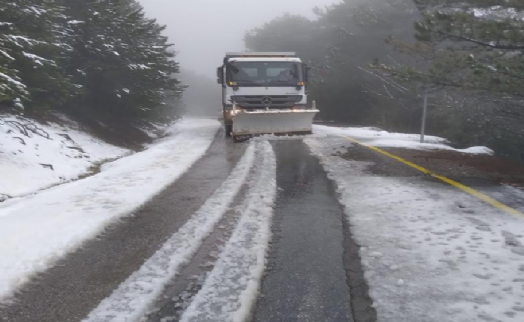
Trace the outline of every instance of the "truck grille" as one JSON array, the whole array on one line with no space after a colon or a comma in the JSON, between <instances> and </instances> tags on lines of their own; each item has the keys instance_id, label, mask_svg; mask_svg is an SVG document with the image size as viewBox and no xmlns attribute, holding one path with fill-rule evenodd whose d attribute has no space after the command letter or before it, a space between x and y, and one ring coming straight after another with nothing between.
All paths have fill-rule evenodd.
<instances>
[{"instance_id":1,"label":"truck grille","mask_svg":"<svg viewBox=\"0 0 524 322\"><path fill-rule=\"evenodd\" d=\"M270 109L287 109L291 108L295 106L297 102L301 101L302 97L301 95L279 95L257 96L251 95L249 96L232 96L232 100L237 103L240 108L249 110L252 109L264 109L267 107Z\"/></svg>"}]
</instances>

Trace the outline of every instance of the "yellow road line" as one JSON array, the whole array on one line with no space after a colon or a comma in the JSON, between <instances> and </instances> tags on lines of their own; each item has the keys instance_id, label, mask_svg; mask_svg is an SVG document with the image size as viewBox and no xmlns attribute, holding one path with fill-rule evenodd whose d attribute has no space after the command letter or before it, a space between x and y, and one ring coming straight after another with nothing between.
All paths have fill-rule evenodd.
<instances>
[{"instance_id":1,"label":"yellow road line","mask_svg":"<svg viewBox=\"0 0 524 322\"><path fill-rule=\"evenodd\" d=\"M465 192L481 200L490 205L519 218L524 220L524 213L521 212L498 201L484 194L479 191L455 181L443 176L437 174L427 169L384 150L371 145L365 144L357 140L350 137L343 136L348 140L370 149L387 156L413 168L423 173L433 177L440 180Z\"/></svg>"}]
</instances>

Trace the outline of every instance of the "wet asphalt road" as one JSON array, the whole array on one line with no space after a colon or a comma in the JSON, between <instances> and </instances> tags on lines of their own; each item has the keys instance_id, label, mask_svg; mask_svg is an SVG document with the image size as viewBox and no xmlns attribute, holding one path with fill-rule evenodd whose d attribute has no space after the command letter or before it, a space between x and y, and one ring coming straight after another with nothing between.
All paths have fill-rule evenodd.
<instances>
[{"instance_id":1,"label":"wet asphalt road","mask_svg":"<svg viewBox=\"0 0 524 322\"><path fill-rule=\"evenodd\" d=\"M220 132L205 157L198 161L187 173L132 216L111 227L98 239L87 242L83 248L69 255L58 263L55 267L40 275L30 283L26 285L16 297L14 304L6 307L0 307L0 322L72 322L80 321L105 298L160 248L162 244L186 222L190 217L212 194L228 176L244 152L246 144L235 144L228 140L224 140Z\"/></svg>"},{"instance_id":2,"label":"wet asphalt road","mask_svg":"<svg viewBox=\"0 0 524 322\"><path fill-rule=\"evenodd\" d=\"M350 229L334 188L318 161L301 140L272 142L277 158L277 183L279 188L273 224L273 239L270 249L267 268L262 283L261 294L253 314L253 322L296 321L370 322L376 320L376 314L371 306L356 244L352 241ZM228 176L244 152L247 144L224 139L220 132L208 153L181 178L132 216L115 225L97 239L87 242L83 248L65 258L55 267L40 275L17 295L14 304L0 308L0 322L75 322L83 319L104 299L161 247L166 240L183 225ZM195 282L195 275L202 277L213 267L203 267L202 264L209 261L209 254L224 243L231 231L218 229L207 240L173 285L168 285L160 301L155 304L156 309L147 317L148 322L163 321L165 317L179 316L178 309L171 307L176 303L185 305L178 294L197 294L202 282ZM228 220L233 224L235 219L228 215L221 224L227 226Z\"/></svg>"},{"instance_id":3,"label":"wet asphalt road","mask_svg":"<svg viewBox=\"0 0 524 322\"><path fill-rule=\"evenodd\" d=\"M279 322L310 321L353 321L350 312L349 288L346 282L346 273L343 262L344 244L342 211L333 186L316 158L311 155L308 148L300 141L276 141L273 145L277 158L277 183L280 190L276 204L273 226L274 233L267 272L262 284L262 295L258 302L254 320L258 322L269 321Z\"/></svg>"},{"instance_id":4,"label":"wet asphalt road","mask_svg":"<svg viewBox=\"0 0 524 322\"><path fill-rule=\"evenodd\" d=\"M370 298L359 255L359 247L352 237L352 231L333 185L320 164L301 140L272 141L277 160L277 184L279 188L272 227L273 237L270 247L267 267L262 282L261 293L253 313L253 322L323 321L332 322L374 322L377 317ZM207 154L192 167L187 173L134 214L109 228L102 236L85 244L83 248L67 256L53 268L38 276L23 288L12 303L0 308L0 322L80 322L104 299L161 247L164 242L188 220L226 179L245 151L247 143L234 143L223 138L223 133L219 133ZM219 248L225 244L235 226L237 218L230 211L219 224L219 228L207 238L200 250L171 285L167 286L154 311L147 316L147 322L168 321L166 317L180 316L181 310L173 305L187 306L189 299L182 299L181 293L191 297L200 290L205 274L213 268L207 264L216 260ZM422 156L420 151L385 149L406 159L493 196L510 206L521 207L524 203L511 188L502 186L476 168L444 162L437 158ZM439 183L445 189L446 185L390 158L360 146L347 143L343 150L332 151L343 159L369 162L368 175L404 177ZM238 205L244 196L240 193L233 205Z\"/></svg>"}]
</instances>

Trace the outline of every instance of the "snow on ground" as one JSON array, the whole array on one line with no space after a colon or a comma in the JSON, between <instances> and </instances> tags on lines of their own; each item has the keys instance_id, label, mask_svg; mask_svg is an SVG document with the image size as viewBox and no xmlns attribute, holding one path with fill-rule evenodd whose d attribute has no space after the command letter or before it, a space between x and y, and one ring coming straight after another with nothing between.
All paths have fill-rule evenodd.
<instances>
[{"instance_id":1,"label":"snow on ground","mask_svg":"<svg viewBox=\"0 0 524 322\"><path fill-rule=\"evenodd\" d=\"M76 179L85 174L96 164L104 160L118 158L131 152L128 150L110 145L84 132L75 129L74 122L66 120L71 126L60 125L55 123L45 124L38 124L25 118L13 116L2 116L0 120L0 134L2 138L0 142L0 172L2 176L0 183L0 202L2 194L6 198L23 196L54 185ZM29 123L35 125L43 136L27 131L28 137L22 133L20 125Z\"/></svg>"},{"instance_id":2,"label":"snow on ground","mask_svg":"<svg viewBox=\"0 0 524 322\"><path fill-rule=\"evenodd\" d=\"M174 234L138 271L133 274L113 292L111 296L103 301L84 321L89 322L113 322L136 321L141 318L161 294L166 284L174 278L180 270L182 266L190 260L227 211L246 180L253 165L255 153L254 144L252 143L229 177L179 231Z\"/></svg>"},{"instance_id":3,"label":"snow on ground","mask_svg":"<svg viewBox=\"0 0 524 322\"><path fill-rule=\"evenodd\" d=\"M455 149L446 144L450 143L443 138L432 136L425 136L425 143L420 143L420 135L415 134L392 133L376 128L365 127L363 128L348 128L334 127L318 125L314 125L314 129L315 135L337 135L348 136L361 142L370 145L378 147L389 147L406 148L422 150L438 149L445 150L451 150L463 153L480 154L495 154L492 150L486 147L473 147L466 149Z\"/></svg>"},{"instance_id":4,"label":"snow on ground","mask_svg":"<svg viewBox=\"0 0 524 322\"><path fill-rule=\"evenodd\" d=\"M360 253L370 291L380 322L423 322L524 321L524 221L502 212L455 188L420 177L383 177L365 173L371 163L351 161L332 155L333 151L348 145L348 141L342 138L330 137L321 139L312 138L306 140L314 154L318 155L329 176L337 185L341 203L345 206L354 237L361 248Z\"/></svg>"},{"instance_id":5,"label":"snow on ground","mask_svg":"<svg viewBox=\"0 0 524 322\"><path fill-rule=\"evenodd\" d=\"M216 120L192 120L188 119L175 124L171 131L172 135L153 144L147 150L105 165L98 175L52 188L18 200L10 200L0 204L0 284L0 300L10 295L33 275L50 267L57 260L80 246L82 242L101 233L106 226L131 213L145 203L188 170L194 162L204 155L211 144L220 125Z\"/></svg>"},{"instance_id":6,"label":"snow on ground","mask_svg":"<svg viewBox=\"0 0 524 322\"><path fill-rule=\"evenodd\" d=\"M256 173L250 183L250 189L241 207L241 217L237 226L215 266L205 281L203 286L181 318L181 322L202 322L206 321L223 322L243 322L249 319L253 306L257 298L263 273L266 265L266 259L271 233L270 229L276 195L276 157L270 144L266 141L257 143L257 151L261 152L256 159L261 161L257 164Z\"/></svg>"}]
</instances>

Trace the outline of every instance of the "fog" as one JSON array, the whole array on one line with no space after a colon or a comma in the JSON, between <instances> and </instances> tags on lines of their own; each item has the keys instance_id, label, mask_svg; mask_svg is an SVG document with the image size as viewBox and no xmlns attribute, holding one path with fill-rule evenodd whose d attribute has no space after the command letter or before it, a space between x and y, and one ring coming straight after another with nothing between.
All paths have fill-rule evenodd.
<instances>
[{"instance_id":1,"label":"fog","mask_svg":"<svg viewBox=\"0 0 524 322\"><path fill-rule=\"evenodd\" d=\"M184 0L139 0L150 17L157 18L160 23L167 25L166 34L175 45L175 49L178 53L177 59L184 70L192 70L200 74L213 77L216 69L221 63L224 53L230 51L244 51L243 37L246 31L259 26L284 13L300 14L314 19L312 8L316 6L322 7L341 1L339 0Z\"/></svg>"}]
</instances>

